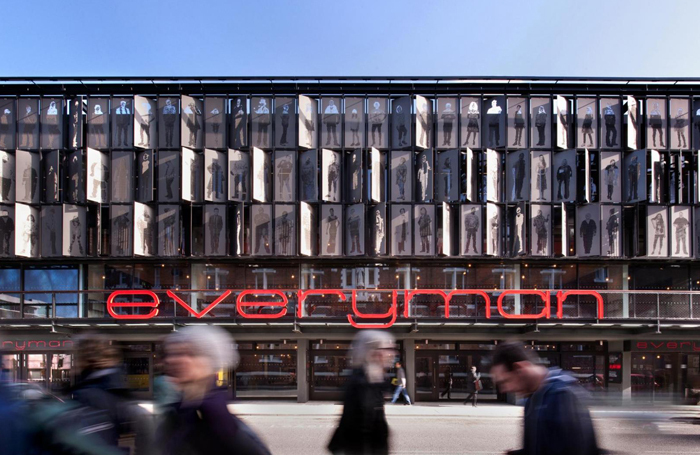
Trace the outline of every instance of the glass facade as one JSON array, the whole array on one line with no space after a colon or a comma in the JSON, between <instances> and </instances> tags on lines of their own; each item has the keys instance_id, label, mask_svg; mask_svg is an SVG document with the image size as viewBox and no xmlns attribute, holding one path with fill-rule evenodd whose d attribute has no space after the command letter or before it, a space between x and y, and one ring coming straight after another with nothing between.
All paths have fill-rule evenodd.
<instances>
[{"instance_id":1,"label":"glass facade","mask_svg":"<svg viewBox=\"0 0 700 455\"><path fill-rule=\"evenodd\" d=\"M514 333L529 337L544 365L567 369L590 391L609 388L607 351L648 331L685 330L700 318L700 183L698 169L700 97L692 84L646 84L467 81L363 81L362 88L326 79L314 89L287 81L215 81L205 79L194 86L186 81L168 81L146 88L137 81L62 81L62 95L41 99L56 87L39 82L0 86L0 105L11 113L30 101L43 111L45 102L55 101L60 110L59 133L38 121L36 140L26 141L18 124L0 130L0 320L15 330L2 339L3 375L60 390L75 380L74 354L61 335L61 329L104 331L123 347L127 386L142 397L152 394L157 342L173 326L199 321L218 323L245 339L239 343L241 362L236 370L219 372L218 381L238 397L336 399L350 370L349 342L356 326L381 326L394 331L402 345L400 358L410 365L411 389L419 400L464 399L467 390L466 373L472 364L482 372L483 396L498 396L488 372L494 341ZM697 356L689 352L631 351L632 371L622 371L634 393L692 394L699 390ZM669 109L660 121L647 117L651 99ZM145 127L134 114L146 104L156 113ZM110 120L122 102L130 109L129 122ZM193 104L200 113L218 105L216 119L184 113ZM507 113L514 102L523 109L518 124ZM575 342L580 339L602 338L607 342ZM330 99L337 110L325 116Z\"/></svg>"}]
</instances>

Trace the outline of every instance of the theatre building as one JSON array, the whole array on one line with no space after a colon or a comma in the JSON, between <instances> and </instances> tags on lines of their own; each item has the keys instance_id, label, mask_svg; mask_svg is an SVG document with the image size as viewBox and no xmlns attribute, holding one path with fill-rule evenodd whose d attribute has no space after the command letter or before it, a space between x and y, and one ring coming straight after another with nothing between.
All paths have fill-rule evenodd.
<instances>
[{"instance_id":1,"label":"theatre building","mask_svg":"<svg viewBox=\"0 0 700 455\"><path fill-rule=\"evenodd\" d=\"M520 339L538 353L544 365L565 368L593 393L681 403L697 401L700 387L700 190L697 179L700 136L700 81L613 79L373 79L97 78L65 79L0 79L0 353L4 377L38 383L59 393L76 381L75 341L82 333L100 333L122 349L127 384L140 398L151 398L163 337L186 324L215 324L231 332L242 357L239 367L218 376L238 399L337 400L351 369L349 346L356 331L374 328L394 333L408 377L409 393L419 401L441 401L448 377L453 377L452 400L464 399L469 366L482 372L485 399L502 400L488 375L491 353L502 340Z\"/></svg>"}]
</instances>

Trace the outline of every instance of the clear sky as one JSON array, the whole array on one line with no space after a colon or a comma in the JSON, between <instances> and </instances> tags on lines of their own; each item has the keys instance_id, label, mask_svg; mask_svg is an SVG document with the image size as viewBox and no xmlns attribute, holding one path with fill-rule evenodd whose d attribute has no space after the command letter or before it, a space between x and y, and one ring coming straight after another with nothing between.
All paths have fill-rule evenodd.
<instances>
[{"instance_id":1,"label":"clear sky","mask_svg":"<svg viewBox=\"0 0 700 455\"><path fill-rule=\"evenodd\" d=\"M0 76L407 76L411 75L470 76L664 76L681 77L700 76L699 37L700 1L696 0L460 0L167 0L1 0Z\"/></svg>"}]
</instances>

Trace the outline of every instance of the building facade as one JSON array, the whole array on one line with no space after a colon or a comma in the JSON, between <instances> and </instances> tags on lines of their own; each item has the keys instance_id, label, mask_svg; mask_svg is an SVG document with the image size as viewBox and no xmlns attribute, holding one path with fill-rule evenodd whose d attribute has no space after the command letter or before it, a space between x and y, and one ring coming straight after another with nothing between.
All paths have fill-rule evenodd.
<instances>
[{"instance_id":1,"label":"building facade","mask_svg":"<svg viewBox=\"0 0 700 455\"><path fill-rule=\"evenodd\" d=\"M697 151L700 144L700 99L695 96L700 80L480 79L234 79L84 78L79 80L5 79L0 87L0 344L4 375L60 390L75 381L73 342L82 332L101 333L123 348L127 381L134 392L150 397L161 337L183 325L207 323L223 326L236 337L243 361L235 371L221 371L219 380L238 398L336 399L349 372L349 343L356 331L375 327L395 334L409 378L409 392L418 400L443 400L448 377L453 377L451 400L465 397L467 369L474 364L483 374L485 394L499 397L488 375L490 353L501 339L521 339L538 352L544 364L570 370L589 390L680 401L693 400L700 384L700 192Z\"/></svg>"}]
</instances>

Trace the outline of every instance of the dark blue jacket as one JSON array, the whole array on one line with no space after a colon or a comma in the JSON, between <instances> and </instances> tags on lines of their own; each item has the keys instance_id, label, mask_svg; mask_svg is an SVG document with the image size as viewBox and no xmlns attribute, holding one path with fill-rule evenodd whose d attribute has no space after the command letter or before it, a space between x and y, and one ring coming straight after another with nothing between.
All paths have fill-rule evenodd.
<instances>
[{"instance_id":1,"label":"dark blue jacket","mask_svg":"<svg viewBox=\"0 0 700 455\"><path fill-rule=\"evenodd\" d=\"M228 392L226 388L214 388L206 394L201 403L172 403L164 408L161 425L158 430L159 445L161 449L161 455L226 455L232 454L241 455L270 455L269 450L253 431L241 420L228 411Z\"/></svg>"},{"instance_id":2,"label":"dark blue jacket","mask_svg":"<svg viewBox=\"0 0 700 455\"><path fill-rule=\"evenodd\" d=\"M523 449L513 452L518 455L598 455L600 452L597 446L594 428L587 408L583 402L585 395L573 377L562 373L560 369L551 369L539 389L526 402L524 413L524 442Z\"/></svg>"},{"instance_id":3,"label":"dark blue jacket","mask_svg":"<svg viewBox=\"0 0 700 455\"><path fill-rule=\"evenodd\" d=\"M13 399L5 384L0 383L0 453L17 454L23 454L28 453L29 439L29 431L27 427L27 414L25 404L19 400Z\"/></svg>"}]
</instances>

